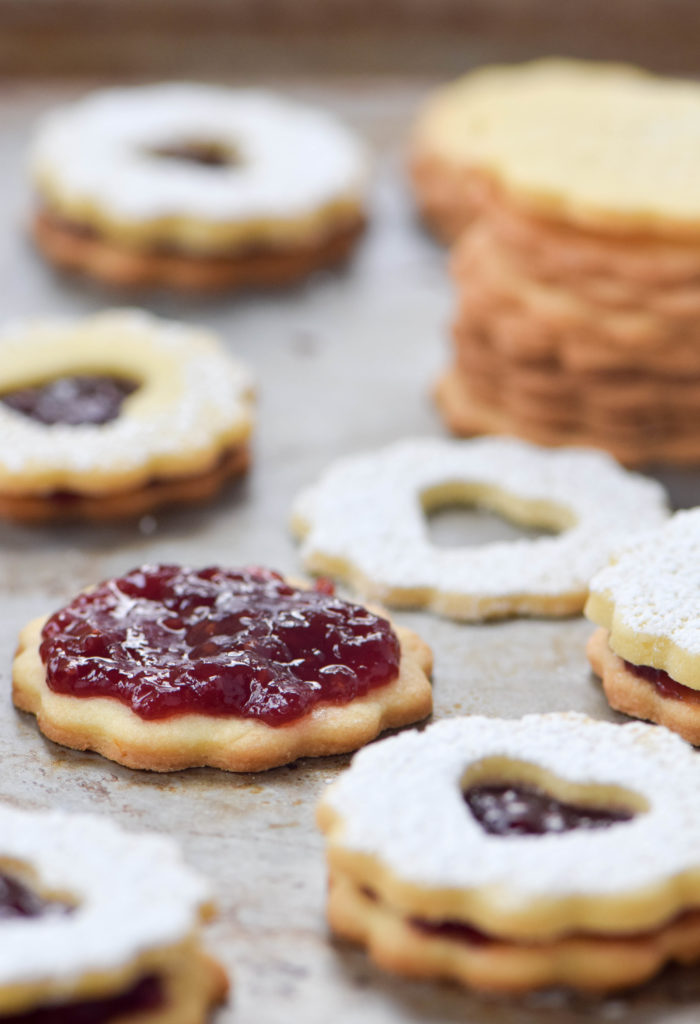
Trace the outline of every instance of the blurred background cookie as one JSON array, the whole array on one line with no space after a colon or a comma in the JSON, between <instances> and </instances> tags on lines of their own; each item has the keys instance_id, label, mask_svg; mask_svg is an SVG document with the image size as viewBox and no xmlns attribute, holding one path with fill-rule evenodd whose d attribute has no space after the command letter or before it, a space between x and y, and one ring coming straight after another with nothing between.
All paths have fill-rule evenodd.
<instances>
[{"instance_id":1,"label":"blurred background cookie","mask_svg":"<svg viewBox=\"0 0 700 1024\"><path fill-rule=\"evenodd\" d=\"M0 921L0 1015L9 1023L64 1024L137 1021L152 1024L201 1024L210 1018L210 1009L224 999L229 984L223 967L204 951L201 939L201 922L213 915L208 883L185 864L176 843L162 835L130 834L105 817L66 814L58 811L23 811L1 804L0 809Z\"/></svg>"},{"instance_id":2,"label":"blurred background cookie","mask_svg":"<svg viewBox=\"0 0 700 1024\"><path fill-rule=\"evenodd\" d=\"M544 444L590 444L608 449L624 463L697 463L700 459L700 333L697 322L700 300L700 192L695 171L700 154L700 85L661 79L633 68L552 60L476 72L438 92L424 111L414 135L412 167L419 205L443 235L459 239L450 262L459 300L454 329L454 363L438 383L437 402L448 425L455 433L513 433Z\"/></svg>"},{"instance_id":3,"label":"blurred background cookie","mask_svg":"<svg viewBox=\"0 0 700 1024\"><path fill-rule=\"evenodd\" d=\"M41 251L55 264L119 286L163 285L182 290L212 290L252 286L279 286L302 279L317 269L340 263L349 255L365 224L364 197L368 167L363 144L329 114L263 91L190 84L165 84L100 91L44 117L34 142L31 165L37 201L32 233Z\"/></svg>"},{"instance_id":4,"label":"blurred background cookie","mask_svg":"<svg viewBox=\"0 0 700 1024\"><path fill-rule=\"evenodd\" d=\"M0 516L23 522L69 519L114 519L142 515L164 505L202 501L214 496L226 481L248 469L253 401L252 382L247 369L227 354L211 332L159 319L134 309L102 313L82 320L38 320L8 326L0 336L0 425L4 442L0 458Z\"/></svg>"}]
</instances>

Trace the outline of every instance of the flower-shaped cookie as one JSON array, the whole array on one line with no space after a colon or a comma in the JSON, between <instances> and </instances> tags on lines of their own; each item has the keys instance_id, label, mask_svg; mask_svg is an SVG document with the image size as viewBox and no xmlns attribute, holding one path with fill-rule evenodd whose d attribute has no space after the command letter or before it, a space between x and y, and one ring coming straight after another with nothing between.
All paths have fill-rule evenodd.
<instances>
[{"instance_id":1,"label":"flower-shaped cookie","mask_svg":"<svg viewBox=\"0 0 700 1024\"><path fill-rule=\"evenodd\" d=\"M187 83L104 89L45 116L32 149L32 175L38 199L33 233L41 250L55 264L119 286L160 284L184 290L204 290L256 285L283 285L347 258L363 228L367 162L363 145L329 114L266 92Z\"/></svg>"},{"instance_id":2,"label":"flower-shaped cookie","mask_svg":"<svg viewBox=\"0 0 700 1024\"><path fill-rule=\"evenodd\" d=\"M518 721L473 717L446 721L372 745L354 758L351 766L325 794L318 809L318 822L326 834L330 877L329 922L337 934L364 943L378 964L407 975L450 978L483 990L522 991L555 985L602 991L642 982L671 960L686 962L700 959L700 765L691 748L667 730L637 723L620 727L572 713L528 716Z\"/></svg>"},{"instance_id":3,"label":"flower-shaped cookie","mask_svg":"<svg viewBox=\"0 0 700 1024\"><path fill-rule=\"evenodd\" d=\"M222 968L202 951L200 921L211 912L207 885L184 864L174 843L162 837L127 834L105 818L50 813L29 813L0 806L0 1018L13 1022L136 1021L151 1024L203 1024L211 1007L224 997L228 983Z\"/></svg>"},{"instance_id":4,"label":"flower-shaped cookie","mask_svg":"<svg viewBox=\"0 0 700 1024\"><path fill-rule=\"evenodd\" d=\"M83 320L42 320L7 327L0 335L0 432L4 441L0 455L0 515L22 521L73 518L98 519L140 515L164 504L204 500L214 495L226 480L246 470L249 460L248 444L252 428L252 384L247 370L227 355L209 331L158 319L134 309L102 313Z\"/></svg>"},{"instance_id":5,"label":"flower-shaped cookie","mask_svg":"<svg viewBox=\"0 0 700 1024\"><path fill-rule=\"evenodd\" d=\"M559 616L581 611L591 575L606 563L613 549L634 530L659 525L668 517L664 492L658 483L625 471L603 452L584 449L545 449L512 439L484 438L468 441L429 439L403 441L373 453L348 457L331 466L318 482L296 500L291 527L302 540L302 557L308 570L344 579L370 599L396 606L421 607L458 619L477 620L520 614ZM438 548L430 542L424 512L452 503L476 505L492 510L517 523L559 531L557 536L455 549Z\"/></svg>"},{"instance_id":6,"label":"flower-shaped cookie","mask_svg":"<svg viewBox=\"0 0 700 1024\"><path fill-rule=\"evenodd\" d=\"M311 589L292 586L276 573L260 568L195 570L172 565L143 567L90 589L47 619L34 620L22 632L13 673L13 698L17 707L36 714L41 731L54 741L78 749L92 749L128 767L165 771L207 765L234 771L258 771L300 758L348 752L376 737L381 731L419 721L431 712L432 696L427 674L431 665L431 650L412 632L393 625L367 609L336 598L327 582Z\"/></svg>"},{"instance_id":7,"label":"flower-shaped cookie","mask_svg":"<svg viewBox=\"0 0 700 1024\"><path fill-rule=\"evenodd\" d=\"M602 679L604 691L611 706L617 710L667 726L695 745L700 743L700 509L676 513L662 529L646 534L617 553L611 565L597 573L591 582L585 614L600 627L591 637L587 651L593 668Z\"/></svg>"}]
</instances>

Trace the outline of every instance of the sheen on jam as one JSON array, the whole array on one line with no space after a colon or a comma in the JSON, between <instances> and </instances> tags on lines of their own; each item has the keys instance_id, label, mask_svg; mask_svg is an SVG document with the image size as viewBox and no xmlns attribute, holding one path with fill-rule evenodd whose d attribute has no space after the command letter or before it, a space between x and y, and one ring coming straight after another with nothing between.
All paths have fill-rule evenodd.
<instances>
[{"instance_id":1,"label":"sheen on jam","mask_svg":"<svg viewBox=\"0 0 700 1024\"><path fill-rule=\"evenodd\" d=\"M143 719L161 719L185 713L252 718L277 727L301 718L320 703L342 705L394 680L399 672L400 644L389 622L364 608L339 599L325 581L310 590L293 587L275 572L262 568L194 570L173 565L146 566L95 587L49 618L43 628L40 650L48 687L55 692L80 697L117 698Z\"/></svg>"},{"instance_id":2,"label":"sheen on jam","mask_svg":"<svg viewBox=\"0 0 700 1024\"><path fill-rule=\"evenodd\" d=\"M686 686L673 679L666 671L649 666L634 664L625 660L625 666L635 675L651 684L663 697L691 703L700 703L700 691Z\"/></svg>"}]
</instances>

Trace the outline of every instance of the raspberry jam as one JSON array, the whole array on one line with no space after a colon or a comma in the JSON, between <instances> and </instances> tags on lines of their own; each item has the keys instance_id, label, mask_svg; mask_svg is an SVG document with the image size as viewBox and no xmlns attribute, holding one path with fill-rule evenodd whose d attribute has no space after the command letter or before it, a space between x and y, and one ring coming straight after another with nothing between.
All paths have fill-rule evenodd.
<instances>
[{"instance_id":1,"label":"raspberry jam","mask_svg":"<svg viewBox=\"0 0 700 1024\"><path fill-rule=\"evenodd\" d=\"M654 668L650 666L638 665L625 661L625 666L637 676L652 684L663 697L691 703L700 703L700 691L683 685L675 680L663 670Z\"/></svg>"},{"instance_id":2,"label":"raspberry jam","mask_svg":"<svg viewBox=\"0 0 700 1024\"><path fill-rule=\"evenodd\" d=\"M139 387L135 382L111 376L95 376L82 375L58 377L40 386L18 389L0 396L0 402L27 417L46 425L97 425L109 422L118 417L124 399Z\"/></svg>"},{"instance_id":3,"label":"raspberry jam","mask_svg":"<svg viewBox=\"0 0 700 1024\"><path fill-rule=\"evenodd\" d=\"M497 943L516 944L520 946L532 946L538 943L503 938L490 934L462 921L455 920L434 921L416 917L408 919L410 924L424 935L481 946L491 945ZM692 910L681 912L670 922L660 928L636 932L570 932L570 937L583 936L592 937L598 942L617 942L631 939L650 940L670 924L676 924L686 920L689 924L697 924L699 912Z\"/></svg>"},{"instance_id":4,"label":"raspberry jam","mask_svg":"<svg viewBox=\"0 0 700 1024\"><path fill-rule=\"evenodd\" d=\"M197 570L167 565L142 567L78 596L72 603L52 616L43 627L40 653L50 690L79 697L111 697L122 701L143 719L158 719L189 712L258 719L277 727L303 716L320 703L343 704L397 678L401 646L389 623L366 609L337 598L326 581L307 591L287 584L277 573L262 568Z\"/></svg>"},{"instance_id":5,"label":"raspberry jam","mask_svg":"<svg viewBox=\"0 0 700 1024\"><path fill-rule=\"evenodd\" d=\"M159 978L152 974L136 982L130 989L118 995L105 998L44 1006L27 1012L0 1017L1 1024L109 1024L113 1021L132 1015L136 1016L160 1009L164 1004L163 985Z\"/></svg>"},{"instance_id":6,"label":"raspberry jam","mask_svg":"<svg viewBox=\"0 0 700 1024\"><path fill-rule=\"evenodd\" d=\"M68 905L54 901L45 900L34 891L17 879L4 874L0 874L0 921L19 917L28 918L40 917L47 914L59 912L64 913L71 909Z\"/></svg>"},{"instance_id":7,"label":"raspberry jam","mask_svg":"<svg viewBox=\"0 0 700 1024\"><path fill-rule=\"evenodd\" d=\"M597 808L566 803L556 799L534 786L514 784L490 784L470 787L463 795L469 809L484 831L491 835L504 836L531 836L565 832L577 829L599 829L632 819L633 813L625 809Z\"/></svg>"},{"instance_id":8,"label":"raspberry jam","mask_svg":"<svg viewBox=\"0 0 700 1024\"><path fill-rule=\"evenodd\" d=\"M215 141L197 140L189 140L156 147L148 150L149 154L158 157L165 158L210 168L219 168L235 166L240 162L236 154L228 147Z\"/></svg>"}]
</instances>

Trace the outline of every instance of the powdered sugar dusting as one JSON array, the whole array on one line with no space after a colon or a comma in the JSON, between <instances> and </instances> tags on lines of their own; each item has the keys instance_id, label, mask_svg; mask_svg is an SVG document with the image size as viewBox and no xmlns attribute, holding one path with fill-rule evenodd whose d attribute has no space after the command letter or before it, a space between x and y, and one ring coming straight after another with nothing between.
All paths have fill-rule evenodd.
<instances>
[{"instance_id":1,"label":"powdered sugar dusting","mask_svg":"<svg viewBox=\"0 0 700 1024\"><path fill-rule=\"evenodd\" d=\"M591 594L602 597L613 604L616 624L631 632L665 639L692 657L700 657L700 508L676 513L663 528L650 532L618 552L613 563L596 574L590 584Z\"/></svg>"},{"instance_id":2,"label":"powdered sugar dusting","mask_svg":"<svg viewBox=\"0 0 700 1024\"><path fill-rule=\"evenodd\" d=\"M68 894L78 902L78 909L71 914L2 921L0 932L0 986L58 980L68 987L88 973L120 969L144 952L185 940L199 923L199 908L209 897L207 884L183 863L177 846L163 836L127 834L106 818L58 813L31 813L0 806L0 859L20 862L35 870L40 891Z\"/></svg>"},{"instance_id":3,"label":"powdered sugar dusting","mask_svg":"<svg viewBox=\"0 0 700 1024\"><path fill-rule=\"evenodd\" d=\"M69 204L91 204L121 220L138 221L164 217L188 217L211 222L306 216L331 202L363 196L368 162L360 142L328 114L264 92L184 83L101 90L44 118L33 149L32 170L40 189L50 184L50 195ZM156 147L201 140L230 148L239 158L229 167L205 168L181 161L164 160L151 153Z\"/></svg>"},{"instance_id":4,"label":"powdered sugar dusting","mask_svg":"<svg viewBox=\"0 0 700 1024\"><path fill-rule=\"evenodd\" d=\"M604 453L585 449L544 449L514 439L482 438L468 441L433 439L406 440L375 452L343 459L331 466L316 484L298 498L294 511L295 528L304 536L301 552L306 566L314 571L329 571L329 562L351 566L353 581L374 597L391 602L401 591L424 591L424 603L433 607L436 595L473 596L473 603L517 599L523 594L540 594L554 597L585 591L591 575L606 563L612 550L634 531L661 524L668 516L664 490L658 483L627 472ZM429 540L421 500L423 494L447 484L471 485L517 501L536 503L552 510L569 526L556 536L448 550L435 547ZM475 498L488 508L491 503L487 493Z\"/></svg>"},{"instance_id":5,"label":"powdered sugar dusting","mask_svg":"<svg viewBox=\"0 0 700 1024\"><path fill-rule=\"evenodd\" d=\"M595 721L578 713L531 715L515 721L476 716L439 722L420 733L413 731L374 744L355 755L351 767L322 798L343 820L337 842L345 849L374 856L400 880L423 887L472 889L483 888L498 905L515 907L539 897L618 894L638 891L700 868L700 761L687 744L666 729L637 723L621 726ZM556 777L577 784L617 785L646 799L650 808L629 821L598 830L578 830L542 836L502 837L487 835L465 806L461 790L462 777L469 767L490 756L538 765Z\"/></svg>"},{"instance_id":6,"label":"powdered sugar dusting","mask_svg":"<svg viewBox=\"0 0 700 1024\"><path fill-rule=\"evenodd\" d=\"M125 400L118 418L102 425L47 425L33 421L0 403L0 478L4 483L16 481L21 490L25 475L60 477L61 473L89 473L107 468L116 472L140 470L147 476L153 463L164 456L201 451L205 456L231 440L243 439L249 433L253 387L248 370L222 350L216 337L203 330L158 319L137 310L110 311L82 320L48 320L9 325L0 335L0 389L8 389L3 366L26 364L28 384L50 363L58 375L105 368L108 372L124 364L124 353L129 345L135 354L126 366L143 384Z\"/></svg>"}]
</instances>

